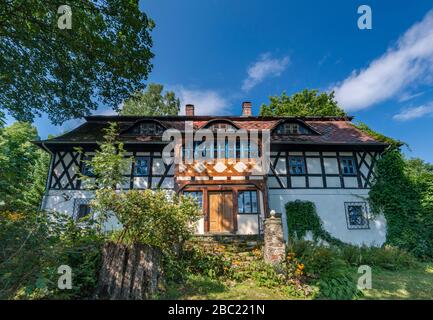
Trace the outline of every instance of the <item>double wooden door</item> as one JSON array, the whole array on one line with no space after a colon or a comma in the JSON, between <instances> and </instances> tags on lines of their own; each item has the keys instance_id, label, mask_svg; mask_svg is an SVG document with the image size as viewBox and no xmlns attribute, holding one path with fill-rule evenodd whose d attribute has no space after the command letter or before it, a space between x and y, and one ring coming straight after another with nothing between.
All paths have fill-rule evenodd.
<instances>
[{"instance_id":1,"label":"double wooden door","mask_svg":"<svg viewBox=\"0 0 433 320\"><path fill-rule=\"evenodd\" d=\"M209 232L219 233L220 232L233 232L233 192L209 192Z\"/></svg>"}]
</instances>

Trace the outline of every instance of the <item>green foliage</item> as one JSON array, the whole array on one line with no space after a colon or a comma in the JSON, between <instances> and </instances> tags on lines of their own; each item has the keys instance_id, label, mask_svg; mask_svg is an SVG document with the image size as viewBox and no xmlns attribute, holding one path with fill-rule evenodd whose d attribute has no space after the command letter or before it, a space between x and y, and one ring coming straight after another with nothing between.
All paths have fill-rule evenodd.
<instances>
[{"instance_id":1,"label":"green foliage","mask_svg":"<svg viewBox=\"0 0 433 320\"><path fill-rule=\"evenodd\" d=\"M427 171L420 173L420 166L416 165L414 169L410 169L410 165L415 162L406 163L403 157L398 149L392 149L382 155L384 156L376 163L376 178L372 187L369 193L370 205L373 213L377 214L383 213L387 221L387 243L410 252L419 257L433 257L433 208L431 199L433 194L433 175Z\"/></svg>"},{"instance_id":2,"label":"green foliage","mask_svg":"<svg viewBox=\"0 0 433 320\"><path fill-rule=\"evenodd\" d=\"M293 239L303 239L310 230L315 241L324 240L330 243L337 244L341 244L341 241L333 237L323 228L321 220L316 211L315 203L308 201L295 200L285 204L288 232L289 237Z\"/></svg>"},{"instance_id":3,"label":"green foliage","mask_svg":"<svg viewBox=\"0 0 433 320\"><path fill-rule=\"evenodd\" d=\"M227 275L231 262L228 257L221 253L210 253L203 247L199 245L191 245L187 246L184 246L178 255L174 257L172 256L166 256L165 270L169 280L178 282L183 281L190 275L195 275L199 274L211 279L215 279Z\"/></svg>"},{"instance_id":4,"label":"green foliage","mask_svg":"<svg viewBox=\"0 0 433 320\"><path fill-rule=\"evenodd\" d=\"M174 91L168 91L163 95L162 93L164 85L152 83L147 86L147 90L137 92L131 97L125 101L123 106L120 111L120 115L149 116L178 115L180 108L180 100L175 95Z\"/></svg>"},{"instance_id":5,"label":"green foliage","mask_svg":"<svg viewBox=\"0 0 433 320\"><path fill-rule=\"evenodd\" d=\"M346 114L338 105L334 98L334 92L328 93L324 92L320 93L316 90L310 90L306 89L302 91L289 96L284 92L279 96L270 96L270 101L268 105L264 104L261 106L260 113L261 116L346 116Z\"/></svg>"},{"instance_id":6,"label":"green foliage","mask_svg":"<svg viewBox=\"0 0 433 320\"><path fill-rule=\"evenodd\" d=\"M326 247L307 241L296 241L291 243L288 251L292 261L295 257L304 267L304 272L309 282L317 286L319 290L316 297L322 299L356 299L362 296L362 292L357 289L357 285L352 276L352 271L349 267L348 263L344 261L339 252L338 247Z\"/></svg>"},{"instance_id":7,"label":"green foliage","mask_svg":"<svg viewBox=\"0 0 433 320\"><path fill-rule=\"evenodd\" d=\"M388 144L393 148L398 148L405 144L404 142L388 137L380 133L375 131L366 125L365 123L360 122L356 124L351 123L353 126L371 136L377 140Z\"/></svg>"},{"instance_id":8,"label":"green foliage","mask_svg":"<svg viewBox=\"0 0 433 320\"><path fill-rule=\"evenodd\" d=\"M177 248L180 244L191 236L195 228L195 223L202 214L200 209L196 201L190 197L179 197L163 190L129 190L125 192L118 192L106 189L107 190L100 190L99 197L94 200L100 210L113 213L123 226L122 232L120 235L120 240L130 243L140 242L155 246L170 251Z\"/></svg>"},{"instance_id":9,"label":"green foliage","mask_svg":"<svg viewBox=\"0 0 433 320\"><path fill-rule=\"evenodd\" d=\"M31 124L23 122L16 122L11 125L0 130L0 210L27 211L37 210L40 204L45 187L46 178L49 164L49 155L30 142L38 139L37 130Z\"/></svg>"},{"instance_id":10,"label":"green foliage","mask_svg":"<svg viewBox=\"0 0 433 320\"><path fill-rule=\"evenodd\" d=\"M103 137L104 141L99 144L99 148L95 150L95 154L90 161L88 159L86 164L90 166L93 170L94 177L89 177L81 174L81 178L86 184L86 188L93 189L103 190L108 189L113 190L117 188L122 188L122 186L125 181L124 173L129 171L132 159L125 156L126 151L125 151L123 143L117 142L118 132L118 127L117 123L110 123L108 127L103 129L104 136ZM76 150L82 152L81 148Z\"/></svg>"},{"instance_id":11,"label":"green foliage","mask_svg":"<svg viewBox=\"0 0 433 320\"><path fill-rule=\"evenodd\" d=\"M152 41L150 33L155 24L139 8L139 0L77 0L64 3L42 0L33 0L24 4L21 0L0 1L0 35L0 50L2 58L0 62L0 109L6 110L17 119L30 121L37 115L45 112L54 123L58 124L72 118L78 118L89 113L101 104L115 108L131 93L144 87L143 82L147 77L152 67L150 60L153 56L151 51ZM72 11L72 29L61 30L57 25L60 16L57 12L60 4L69 4Z\"/></svg>"},{"instance_id":12,"label":"green foliage","mask_svg":"<svg viewBox=\"0 0 433 320\"><path fill-rule=\"evenodd\" d=\"M55 213L34 213L0 212L0 298L5 299L79 299L91 297L96 283L100 260L100 246L103 237L95 231L92 221L76 222L66 215ZM57 270L60 265L69 265L72 269L72 290L59 290L57 284L59 276Z\"/></svg>"},{"instance_id":13,"label":"green foliage","mask_svg":"<svg viewBox=\"0 0 433 320\"><path fill-rule=\"evenodd\" d=\"M353 266L368 265L372 267L378 267L390 270L402 270L417 267L418 262L414 256L406 251L389 245L386 245L382 247L361 247L350 245L344 245L339 248L339 253L346 262Z\"/></svg>"}]
</instances>

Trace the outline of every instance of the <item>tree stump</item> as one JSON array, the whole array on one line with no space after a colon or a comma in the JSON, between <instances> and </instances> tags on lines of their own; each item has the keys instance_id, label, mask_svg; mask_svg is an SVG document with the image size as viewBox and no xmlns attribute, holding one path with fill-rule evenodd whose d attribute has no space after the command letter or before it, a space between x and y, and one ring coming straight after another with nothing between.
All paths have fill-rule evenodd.
<instances>
[{"instance_id":1,"label":"tree stump","mask_svg":"<svg viewBox=\"0 0 433 320\"><path fill-rule=\"evenodd\" d=\"M152 298L157 293L162 277L161 261L162 255L160 250L151 246L143 244L126 245L109 242L104 245L102 253L102 265L99 276L95 297L101 299L139 300Z\"/></svg>"}]
</instances>

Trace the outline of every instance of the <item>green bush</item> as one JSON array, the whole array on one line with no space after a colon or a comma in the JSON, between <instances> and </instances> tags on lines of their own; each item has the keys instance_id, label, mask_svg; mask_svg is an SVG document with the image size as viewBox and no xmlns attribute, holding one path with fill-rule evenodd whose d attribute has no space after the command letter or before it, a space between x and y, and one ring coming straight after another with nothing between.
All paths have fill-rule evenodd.
<instances>
[{"instance_id":1,"label":"green bush","mask_svg":"<svg viewBox=\"0 0 433 320\"><path fill-rule=\"evenodd\" d=\"M406 251L392 246L386 245L382 247L360 247L348 245L340 247L340 252L343 259L353 266L368 265L372 267L377 266L385 269L396 270L410 268L417 266L418 262L414 256Z\"/></svg>"},{"instance_id":2,"label":"green bush","mask_svg":"<svg viewBox=\"0 0 433 320\"><path fill-rule=\"evenodd\" d=\"M375 169L376 177L372 187L369 193L370 206L374 214L379 214L383 213L387 222L387 244L406 250L420 258L427 259L433 258L433 184L433 174L428 169L426 165L420 165L415 162L405 160L399 149L391 149L385 153L377 163Z\"/></svg>"},{"instance_id":3,"label":"green bush","mask_svg":"<svg viewBox=\"0 0 433 320\"><path fill-rule=\"evenodd\" d=\"M289 248L289 255L294 258L304 266L304 272L309 282L318 287L317 298L330 299L355 299L362 296L362 292L357 289L356 283L353 279L353 271L345 260L341 256L337 247L333 246L327 247L319 245L310 241L301 241L292 242Z\"/></svg>"},{"instance_id":4,"label":"green bush","mask_svg":"<svg viewBox=\"0 0 433 320\"><path fill-rule=\"evenodd\" d=\"M57 213L24 213L0 212L0 298L7 299L82 299L91 297L95 286L100 265L100 245L103 238L98 234L91 221L77 223L68 216ZM69 265L72 269L72 290L59 290L57 284L59 277L57 270L60 265Z\"/></svg>"},{"instance_id":5,"label":"green bush","mask_svg":"<svg viewBox=\"0 0 433 320\"><path fill-rule=\"evenodd\" d=\"M167 256L166 261L166 269L171 280L178 281L182 281L187 274L198 274L203 275L212 279L227 275L230 269L231 262L224 254L220 253L219 254L214 252L210 253L204 248L199 245L192 245L183 248L178 256L174 257Z\"/></svg>"},{"instance_id":6,"label":"green bush","mask_svg":"<svg viewBox=\"0 0 433 320\"><path fill-rule=\"evenodd\" d=\"M202 214L200 209L196 201L190 197L172 195L166 191L162 190L130 190L123 192L119 192L109 189L102 189L97 191L97 196L92 205L97 213L104 216L108 213L114 214L123 226L122 230L119 234L120 240L129 243L133 243L137 242L144 243L169 251L176 251L182 243L192 235L195 229L195 223Z\"/></svg>"}]
</instances>

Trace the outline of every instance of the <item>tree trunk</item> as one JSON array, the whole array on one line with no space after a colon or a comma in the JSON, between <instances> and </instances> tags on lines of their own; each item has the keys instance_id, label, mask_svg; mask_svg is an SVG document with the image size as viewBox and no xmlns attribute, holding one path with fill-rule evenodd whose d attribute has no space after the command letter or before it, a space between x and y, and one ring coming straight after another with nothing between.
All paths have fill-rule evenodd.
<instances>
[{"instance_id":1,"label":"tree trunk","mask_svg":"<svg viewBox=\"0 0 433 320\"><path fill-rule=\"evenodd\" d=\"M102 299L138 300L151 298L157 293L161 278L161 259L162 255L160 250L151 246L143 244L134 244L130 246L109 242L104 245L102 255L102 263L96 291L96 297Z\"/></svg>"}]
</instances>

